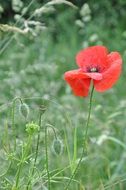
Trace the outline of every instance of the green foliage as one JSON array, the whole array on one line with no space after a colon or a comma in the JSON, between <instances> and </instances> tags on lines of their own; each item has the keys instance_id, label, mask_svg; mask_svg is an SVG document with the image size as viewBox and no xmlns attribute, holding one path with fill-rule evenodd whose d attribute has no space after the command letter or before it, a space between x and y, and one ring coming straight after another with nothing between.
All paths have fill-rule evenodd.
<instances>
[{"instance_id":1,"label":"green foliage","mask_svg":"<svg viewBox=\"0 0 126 190\"><path fill-rule=\"evenodd\" d=\"M41 1L13 1L13 5L8 1L2 1L0 12L2 23L7 23L1 33L0 53L1 57L0 64L1 69L0 76L1 83L0 88L1 95L0 102L1 107L0 112L1 136L0 155L0 189L3 190L22 189L20 190L33 189L48 189L47 160L45 152L45 147L47 142L48 166L51 186L51 190L62 190L68 181L80 158L82 148L83 134L87 117L88 107L88 99L82 99L73 96L70 89L65 83L63 79L63 75L65 71L76 68L75 61L75 55L81 49L90 45L103 44L113 51L118 50L123 55L124 61L126 56L125 45L126 36L125 25L125 1L94 1L90 0L85 5L82 1L78 1L79 9L74 8L70 1L60 5L58 1L39 2ZM89 131L88 146L88 156L83 158L80 169L73 180L69 190L96 189L110 189L119 190L126 189L125 180L126 175L125 154L126 145L125 135L126 131L125 124L126 105L125 94L125 64L124 64L122 77L114 88L102 94L94 93L93 106ZM47 125L52 127L48 127L47 134L47 141L45 144L45 128ZM17 98L13 108L13 102L15 97L20 97L23 103ZM4 14L10 12L11 17L5 18ZM35 129L36 133L32 137L26 133L32 134ZM24 35L15 30L25 31ZM53 126L56 132L53 131ZM16 148L15 144L16 139Z\"/></svg>"}]
</instances>

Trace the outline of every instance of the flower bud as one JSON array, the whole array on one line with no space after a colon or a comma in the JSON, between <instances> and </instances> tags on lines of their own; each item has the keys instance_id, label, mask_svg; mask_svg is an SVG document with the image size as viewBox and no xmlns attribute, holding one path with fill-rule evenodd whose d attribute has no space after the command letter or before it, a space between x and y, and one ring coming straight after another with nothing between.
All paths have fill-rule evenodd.
<instances>
[{"instance_id":1,"label":"flower bud","mask_svg":"<svg viewBox=\"0 0 126 190\"><path fill-rule=\"evenodd\" d=\"M26 132L30 135L32 135L40 130L40 126L32 122L27 124L26 125Z\"/></svg>"},{"instance_id":2,"label":"flower bud","mask_svg":"<svg viewBox=\"0 0 126 190\"><path fill-rule=\"evenodd\" d=\"M44 113L46 110L48 108L44 105L40 105L40 110L41 114L45 114Z\"/></svg>"},{"instance_id":3,"label":"flower bud","mask_svg":"<svg viewBox=\"0 0 126 190\"><path fill-rule=\"evenodd\" d=\"M57 139L54 139L53 142L52 146L52 150L55 155L61 155L63 152L63 145L64 147L62 140L61 141L58 137Z\"/></svg>"},{"instance_id":4,"label":"flower bud","mask_svg":"<svg viewBox=\"0 0 126 190\"><path fill-rule=\"evenodd\" d=\"M29 114L29 106L25 103L21 103L19 109L20 114L21 114L26 120Z\"/></svg>"}]
</instances>

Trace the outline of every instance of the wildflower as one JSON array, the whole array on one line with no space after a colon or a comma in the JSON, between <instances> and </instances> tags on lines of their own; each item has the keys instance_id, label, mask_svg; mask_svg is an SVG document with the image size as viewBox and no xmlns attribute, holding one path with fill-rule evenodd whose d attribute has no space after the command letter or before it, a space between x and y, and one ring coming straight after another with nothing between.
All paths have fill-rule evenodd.
<instances>
[{"instance_id":1,"label":"wildflower","mask_svg":"<svg viewBox=\"0 0 126 190\"><path fill-rule=\"evenodd\" d=\"M85 49L81 51L77 54L76 59L77 64L79 67L79 69L66 72L64 76L64 77L67 82L71 87L73 91L76 96L81 96L83 97L88 96L89 89L92 79L95 90L99 92L103 92L109 89L115 84L119 77L121 72L122 62L121 56L118 52L114 52L108 53L108 51L106 47L102 46L93 46Z\"/></svg>"}]
</instances>

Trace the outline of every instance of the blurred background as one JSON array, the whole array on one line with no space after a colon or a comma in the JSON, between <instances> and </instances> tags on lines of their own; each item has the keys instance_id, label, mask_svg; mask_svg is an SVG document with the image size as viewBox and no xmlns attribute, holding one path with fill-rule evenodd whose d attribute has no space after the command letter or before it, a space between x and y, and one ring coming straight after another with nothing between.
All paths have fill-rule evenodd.
<instances>
[{"instance_id":1,"label":"blurred background","mask_svg":"<svg viewBox=\"0 0 126 190\"><path fill-rule=\"evenodd\" d=\"M20 93L27 94L27 89L29 94L29 95L38 93L42 95L48 93L51 95L62 95L67 89L67 85L64 86L63 75L64 71L74 68L76 68L75 61L75 54L81 49L91 45L102 44L108 47L110 51L120 51L124 57L125 55L126 28L125 24L126 12L125 13L126 4L125 0L115 1L95 1L91 0L85 1L69 1L69 3L57 4L57 3L46 5L50 1L33 1L9 0L0 2L0 23L7 24L18 27L26 32L25 36L18 33L4 31L0 31L1 42L0 46L1 50L1 56L5 56L6 60L1 61L1 70L2 68L1 79L5 82L7 86L2 87L1 91L9 91L7 96L3 92L3 97L1 100L9 96L20 95ZM78 7L76 8L71 6L71 2ZM37 86L38 77L41 82ZM18 89L22 87L22 92ZM27 76L27 80L25 80L26 74ZM125 93L123 89L122 95ZM46 69L46 75L44 74ZM17 74L15 77L15 71ZM30 85L30 91L28 88ZM8 43L9 39L11 42ZM48 84L48 90L47 87L47 82ZM7 80L9 76L9 81Z\"/></svg>"},{"instance_id":2,"label":"blurred background","mask_svg":"<svg viewBox=\"0 0 126 190\"><path fill-rule=\"evenodd\" d=\"M0 0L0 91L1 119L1 129L4 124L6 119L10 124L10 112L8 106L11 101L16 97L26 98L26 102L30 108L30 113L29 120L36 120L37 116L36 112L37 106L41 104L41 97L48 108L45 118L45 122L52 123L58 131L60 136L63 140L64 146L64 152L61 158L64 168L69 159L67 157L68 152L64 138L68 138L67 143L69 146L71 159L73 154L73 148L76 136L77 153L76 160L81 151L82 138L88 107L88 98L85 99L73 96L70 88L65 82L63 78L64 72L69 70L76 69L75 57L78 51L92 45L105 45L111 51L119 51L123 58L123 69L121 78L113 88L104 93L99 93L95 92L94 96L91 122L89 132L89 153L88 163L83 163L78 176L79 184L71 186L71 190L96 189L126 190L125 182L126 172L125 158L126 140L125 136L126 132L126 122L125 118L126 114L126 85L125 80L126 76L125 72L126 44L126 0L113 0L109 1L99 0L90 0L86 1L82 0L70 1L59 0L61 1L21 0L8 0L4 1ZM24 128L20 126L25 123L17 110L16 115L17 136L20 138L24 132ZM50 153L52 160L51 168L59 167L62 163ZM62 185L55 183L53 189L62 189ZM66 170L61 176L69 175L69 171ZM68 123L68 117L71 122ZM45 100L49 100L48 104ZM67 114L67 118L63 114Z\"/></svg>"}]
</instances>

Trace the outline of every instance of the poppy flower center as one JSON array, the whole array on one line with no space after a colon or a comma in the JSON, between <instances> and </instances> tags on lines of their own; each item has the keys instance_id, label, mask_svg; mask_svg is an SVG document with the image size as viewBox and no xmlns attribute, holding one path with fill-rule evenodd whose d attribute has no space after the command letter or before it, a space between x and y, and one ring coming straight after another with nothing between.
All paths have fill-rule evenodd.
<instances>
[{"instance_id":1,"label":"poppy flower center","mask_svg":"<svg viewBox=\"0 0 126 190\"><path fill-rule=\"evenodd\" d=\"M86 69L88 70L86 71L91 72L99 72L99 68L95 67L91 67Z\"/></svg>"},{"instance_id":2,"label":"poppy flower center","mask_svg":"<svg viewBox=\"0 0 126 190\"><path fill-rule=\"evenodd\" d=\"M94 67L90 69L90 72L98 72L98 69Z\"/></svg>"}]
</instances>

